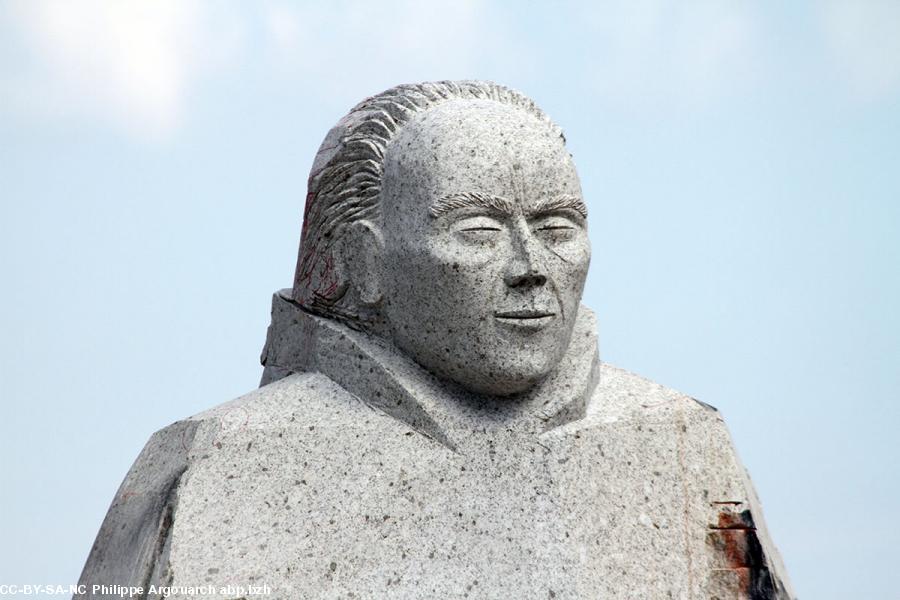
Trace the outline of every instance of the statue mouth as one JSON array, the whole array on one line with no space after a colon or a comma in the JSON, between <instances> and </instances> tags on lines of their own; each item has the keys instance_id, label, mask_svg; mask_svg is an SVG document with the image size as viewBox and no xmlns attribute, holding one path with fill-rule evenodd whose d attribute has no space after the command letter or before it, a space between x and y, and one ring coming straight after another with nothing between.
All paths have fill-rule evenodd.
<instances>
[{"instance_id":1,"label":"statue mouth","mask_svg":"<svg viewBox=\"0 0 900 600\"><path fill-rule=\"evenodd\" d=\"M546 311L529 309L527 310L519 310L496 312L494 316L496 320L505 325L511 326L518 329L537 330L542 329L553 321L556 317L556 313Z\"/></svg>"}]
</instances>

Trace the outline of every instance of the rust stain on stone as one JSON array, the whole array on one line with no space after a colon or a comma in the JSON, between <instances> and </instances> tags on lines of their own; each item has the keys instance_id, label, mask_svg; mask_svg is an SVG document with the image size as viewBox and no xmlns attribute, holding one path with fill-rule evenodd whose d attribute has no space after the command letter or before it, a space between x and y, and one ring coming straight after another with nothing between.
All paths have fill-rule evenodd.
<instances>
[{"instance_id":1,"label":"rust stain on stone","mask_svg":"<svg viewBox=\"0 0 900 600\"><path fill-rule=\"evenodd\" d=\"M741 503L733 502L718 502L713 504L717 509L716 522L709 525L708 541L721 559L719 570L731 572L735 590L741 599L752 600L768 600L778 598L778 593L764 559L762 547L757 535L752 513L748 510L740 510Z\"/></svg>"}]
</instances>

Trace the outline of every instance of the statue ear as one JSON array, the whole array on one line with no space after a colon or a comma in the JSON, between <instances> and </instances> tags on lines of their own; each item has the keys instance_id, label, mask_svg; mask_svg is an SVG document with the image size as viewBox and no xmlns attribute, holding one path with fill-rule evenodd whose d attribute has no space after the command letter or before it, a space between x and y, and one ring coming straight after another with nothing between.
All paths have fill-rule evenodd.
<instances>
[{"instance_id":1,"label":"statue ear","mask_svg":"<svg viewBox=\"0 0 900 600\"><path fill-rule=\"evenodd\" d=\"M366 220L359 220L348 225L348 229L343 236L344 240L341 246L341 258L342 268L346 274L350 287L355 290L358 299L365 307L374 307L380 304L383 296L382 284L381 280L384 245L383 237L379 227L370 221Z\"/></svg>"}]
</instances>

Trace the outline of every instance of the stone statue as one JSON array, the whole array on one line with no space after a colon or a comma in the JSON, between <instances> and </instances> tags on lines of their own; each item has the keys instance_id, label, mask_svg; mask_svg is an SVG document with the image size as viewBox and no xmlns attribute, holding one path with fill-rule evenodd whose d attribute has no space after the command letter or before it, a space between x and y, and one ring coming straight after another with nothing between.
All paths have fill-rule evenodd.
<instances>
[{"instance_id":1,"label":"stone statue","mask_svg":"<svg viewBox=\"0 0 900 600\"><path fill-rule=\"evenodd\" d=\"M201 588L210 597L345 598L718 598L787 599L793 596L779 557L766 532L758 501L716 409L598 360L594 314L579 304L590 259L585 200L561 130L527 97L490 82L462 81L398 86L361 102L327 134L311 170L294 288L275 294L259 390L154 433L117 493L81 576L89 595L103 597L94 584L140 586L145 597L186 597Z\"/></svg>"}]
</instances>

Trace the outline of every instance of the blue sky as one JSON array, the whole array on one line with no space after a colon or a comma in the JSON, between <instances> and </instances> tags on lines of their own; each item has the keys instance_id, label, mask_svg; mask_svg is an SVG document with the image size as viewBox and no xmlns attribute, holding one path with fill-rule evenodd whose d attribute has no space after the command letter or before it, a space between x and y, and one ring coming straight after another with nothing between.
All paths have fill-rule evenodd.
<instances>
[{"instance_id":1,"label":"blue sky","mask_svg":"<svg viewBox=\"0 0 900 600\"><path fill-rule=\"evenodd\" d=\"M0 3L0 403L1 583L74 583L114 491L152 431L256 387L271 292L291 283L307 173L316 149L330 126L360 99L398 83L451 78L490 78L528 93L563 127L582 177L595 252L584 301L598 312L602 358L720 407L762 498L771 530L801 598L890 598L900 533L890 502L900 494L898 438L900 382L900 3L890 1L750 2L649 0L613 2L282 2L52 2L40 0Z\"/></svg>"}]
</instances>

